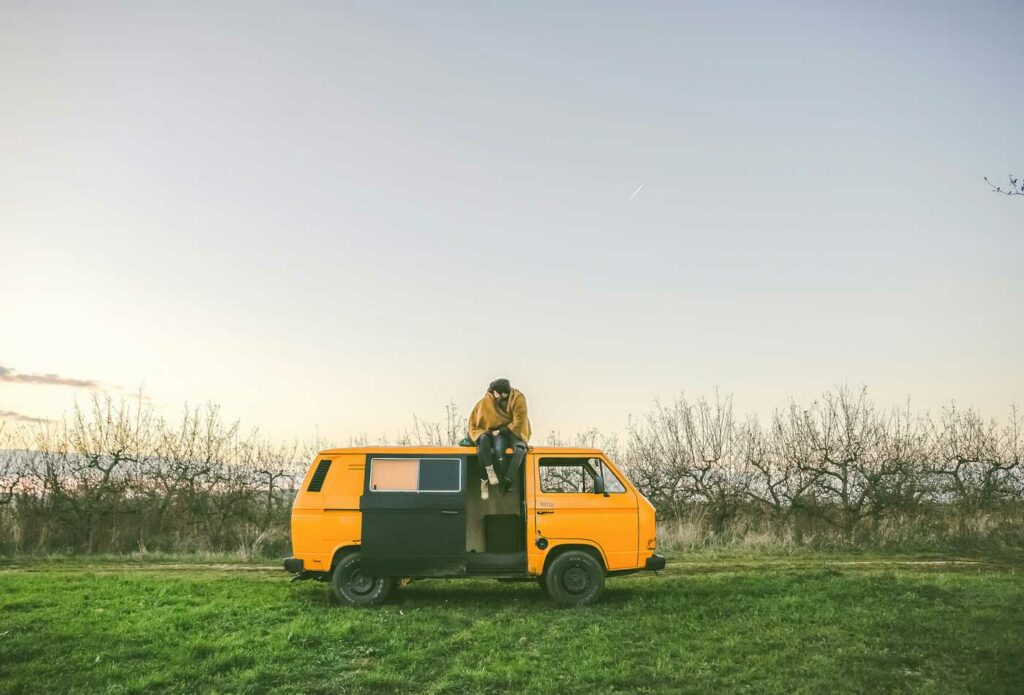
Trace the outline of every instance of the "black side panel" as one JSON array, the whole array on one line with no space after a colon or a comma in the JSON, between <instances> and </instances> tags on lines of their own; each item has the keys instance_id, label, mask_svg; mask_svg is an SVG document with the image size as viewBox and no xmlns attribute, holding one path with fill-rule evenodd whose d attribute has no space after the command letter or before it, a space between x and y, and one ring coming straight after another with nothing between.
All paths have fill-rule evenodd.
<instances>
[{"instance_id":1,"label":"black side panel","mask_svg":"<svg viewBox=\"0 0 1024 695\"><path fill-rule=\"evenodd\" d=\"M470 573L477 575L485 575L492 573L525 572L526 568L526 552L496 553L489 552L487 553L467 553L467 566Z\"/></svg>"},{"instance_id":2,"label":"black side panel","mask_svg":"<svg viewBox=\"0 0 1024 695\"><path fill-rule=\"evenodd\" d=\"M381 576L428 577L461 576L466 574L465 555L466 529L465 498L463 492L407 492L371 491L367 489L371 467L372 454L367 459L367 476L360 504L362 515L362 562L365 572ZM379 458L421 458L420 487L456 488L466 490L466 463L463 457L458 468L459 480L450 480L452 466L431 466L428 457L417 455L387 455Z\"/></svg>"}]
</instances>

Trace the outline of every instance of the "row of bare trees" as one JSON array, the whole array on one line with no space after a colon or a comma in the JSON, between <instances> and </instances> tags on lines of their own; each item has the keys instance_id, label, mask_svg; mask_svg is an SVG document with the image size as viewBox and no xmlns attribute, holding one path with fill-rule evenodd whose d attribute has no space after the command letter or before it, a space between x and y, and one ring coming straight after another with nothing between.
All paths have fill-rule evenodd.
<instances>
[{"instance_id":1,"label":"row of bare trees","mask_svg":"<svg viewBox=\"0 0 1024 695\"><path fill-rule=\"evenodd\" d=\"M240 550L247 553L272 552L287 548L287 519L297 479L303 474L317 444L308 445L271 443L254 432L243 435L238 424L224 421L216 405L187 409L176 423L157 417L150 408L97 396L84 408L77 406L63 422L41 427L0 430L0 552L62 550L89 552Z\"/></svg>"},{"instance_id":2,"label":"row of bare trees","mask_svg":"<svg viewBox=\"0 0 1024 695\"><path fill-rule=\"evenodd\" d=\"M61 551L87 553L237 551L247 555L287 553L289 541L289 513L296 489L316 452L328 446L322 441L279 443L261 437L258 432L243 432L238 422L225 421L217 405L187 408L175 422L157 416L145 403L94 395L84 407L77 404L64 420L46 425L13 427L0 422L0 553ZM444 420L434 422L414 417L412 427L372 442L376 444L453 444L465 435L465 421L454 404L446 405ZM349 446L371 444L364 435L349 437Z\"/></svg>"},{"instance_id":3,"label":"row of bare trees","mask_svg":"<svg viewBox=\"0 0 1024 695\"><path fill-rule=\"evenodd\" d=\"M909 408L879 409L864 392L839 388L804 408L794 403L765 420L737 417L730 397L679 399L629 421L624 442L591 429L566 442L552 434L548 442L606 449L658 509L660 520L698 519L698 535L709 538L733 537L752 530L801 542L816 542L826 537L846 542L878 542L883 529L927 527L934 538L962 538L999 535L1003 542L1024 545L1024 420L1014 408L1001 423L951 405L936 416L915 414ZM180 419L169 422L144 405L97 396L59 423L23 428L0 427L0 552L241 551L248 554L288 552L288 513L297 485L322 442L277 444L224 419L216 406L186 409ZM465 419L454 404L448 404L440 421L414 419L412 428L373 443L452 445L465 435ZM364 436L350 438L348 445L368 444Z\"/></svg>"},{"instance_id":4,"label":"row of bare trees","mask_svg":"<svg viewBox=\"0 0 1024 695\"><path fill-rule=\"evenodd\" d=\"M711 534L727 533L739 520L747 527L756 518L777 531L782 527L799 535L806 529L847 540L876 540L880 528L912 523L964 538L980 518L1009 520L1009 525L988 524L989 530L1010 530L1015 542L1024 541L1024 420L1014 407L1004 422L985 419L973 410L949 406L937 416L915 414L907 407L885 410L874 406L864 390L837 389L803 408L793 403L764 422L756 418L737 420L730 398L688 400L682 397L669 406L660 405L628 426L628 442L618 456L633 479L665 516L684 516L698 509Z\"/></svg>"}]
</instances>

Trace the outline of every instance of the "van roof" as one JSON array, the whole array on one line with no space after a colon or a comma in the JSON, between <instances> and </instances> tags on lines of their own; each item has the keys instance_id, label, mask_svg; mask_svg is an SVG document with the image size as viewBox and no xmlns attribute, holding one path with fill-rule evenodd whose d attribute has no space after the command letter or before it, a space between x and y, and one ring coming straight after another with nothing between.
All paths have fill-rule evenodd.
<instances>
[{"instance_id":1,"label":"van roof","mask_svg":"<svg viewBox=\"0 0 1024 695\"><path fill-rule=\"evenodd\" d=\"M412 453L435 454L453 454L458 455L475 454L476 447L424 447L418 446L388 447L360 447L332 448L321 451L317 456L348 454L407 454ZM536 454L573 454L592 455L603 454L602 450L594 448L556 447L530 447L529 451Z\"/></svg>"}]
</instances>

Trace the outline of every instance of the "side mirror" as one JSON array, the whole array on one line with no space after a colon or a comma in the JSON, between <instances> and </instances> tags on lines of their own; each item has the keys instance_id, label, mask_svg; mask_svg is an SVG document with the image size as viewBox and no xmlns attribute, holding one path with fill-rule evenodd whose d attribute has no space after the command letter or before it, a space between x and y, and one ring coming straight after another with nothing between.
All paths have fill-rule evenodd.
<instances>
[{"instance_id":1,"label":"side mirror","mask_svg":"<svg viewBox=\"0 0 1024 695\"><path fill-rule=\"evenodd\" d=\"M604 472L603 467L598 459L589 459L585 467L592 478L593 482L593 490L594 494L602 494L607 497L608 496L603 475Z\"/></svg>"}]
</instances>

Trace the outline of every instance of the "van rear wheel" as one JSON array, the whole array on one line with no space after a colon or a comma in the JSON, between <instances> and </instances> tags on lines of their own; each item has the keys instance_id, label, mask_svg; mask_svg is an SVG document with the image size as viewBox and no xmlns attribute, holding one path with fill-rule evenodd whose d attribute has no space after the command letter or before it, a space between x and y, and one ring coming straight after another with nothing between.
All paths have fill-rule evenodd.
<instances>
[{"instance_id":1,"label":"van rear wheel","mask_svg":"<svg viewBox=\"0 0 1024 695\"><path fill-rule=\"evenodd\" d=\"M560 606L576 606L589 605L597 601L603 593L605 574L601 563L588 552L577 550L569 550L554 559L542 577L544 591Z\"/></svg>"},{"instance_id":2,"label":"van rear wheel","mask_svg":"<svg viewBox=\"0 0 1024 695\"><path fill-rule=\"evenodd\" d=\"M383 603L391 593L396 583L394 578L373 576L363 572L360 552L355 552L343 557L334 568L329 587L329 597L333 602L347 604L353 606L374 606Z\"/></svg>"}]
</instances>

